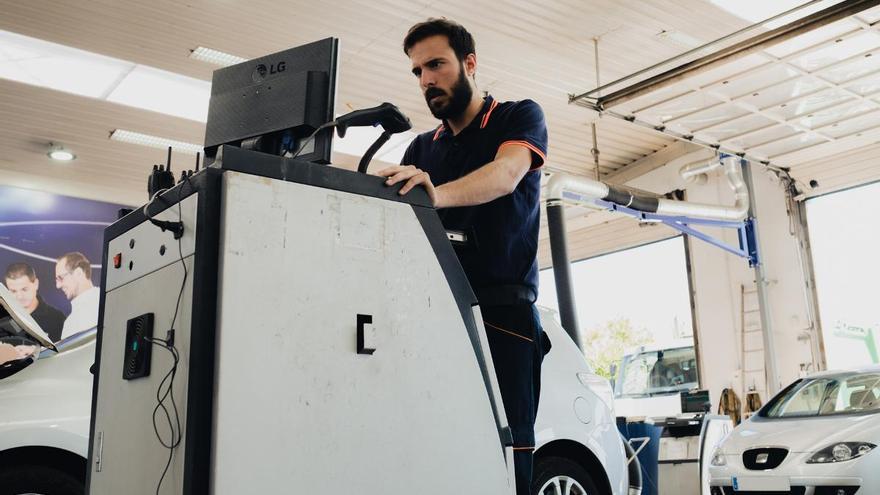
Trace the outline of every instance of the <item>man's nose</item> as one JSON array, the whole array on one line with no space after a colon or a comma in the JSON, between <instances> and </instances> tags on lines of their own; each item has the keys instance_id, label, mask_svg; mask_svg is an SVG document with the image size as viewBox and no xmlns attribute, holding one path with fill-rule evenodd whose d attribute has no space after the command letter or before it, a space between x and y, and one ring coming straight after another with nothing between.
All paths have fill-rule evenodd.
<instances>
[{"instance_id":1,"label":"man's nose","mask_svg":"<svg viewBox=\"0 0 880 495\"><path fill-rule=\"evenodd\" d=\"M436 80L429 72L425 71L420 77L420 83L423 90L425 90L431 87L436 85Z\"/></svg>"}]
</instances>

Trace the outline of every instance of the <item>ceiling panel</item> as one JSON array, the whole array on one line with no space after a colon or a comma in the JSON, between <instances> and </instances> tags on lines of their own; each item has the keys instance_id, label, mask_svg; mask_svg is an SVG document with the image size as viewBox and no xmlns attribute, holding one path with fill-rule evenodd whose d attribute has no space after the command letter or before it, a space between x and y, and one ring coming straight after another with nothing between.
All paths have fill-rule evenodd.
<instances>
[{"instance_id":1,"label":"ceiling panel","mask_svg":"<svg viewBox=\"0 0 880 495\"><path fill-rule=\"evenodd\" d=\"M781 43L723 63L709 71L686 73L669 86L642 93L631 100L618 105L608 102L616 114L649 126L664 125L666 129L682 135L691 135L707 144L746 154L755 159L796 170L800 164L793 159L814 153L825 156L866 145L864 137L880 131L880 30L876 9L850 16Z\"/></svg>"}]
</instances>

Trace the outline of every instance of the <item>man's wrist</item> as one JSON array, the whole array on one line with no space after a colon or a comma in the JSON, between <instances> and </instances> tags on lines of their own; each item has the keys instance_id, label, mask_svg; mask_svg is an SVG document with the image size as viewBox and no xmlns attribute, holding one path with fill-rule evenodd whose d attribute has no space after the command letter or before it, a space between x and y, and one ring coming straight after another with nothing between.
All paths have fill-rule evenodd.
<instances>
[{"instance_id":1,"label":"man's wrist","mask_svg":"<svg viewBox=\"0 0 880 495\"><path fill-rule=\"evenodd\" d=\"M434 186L434 207L439 209L440 208L446 208L446 203L445 186Z\"/></svg>"}]
</instances>

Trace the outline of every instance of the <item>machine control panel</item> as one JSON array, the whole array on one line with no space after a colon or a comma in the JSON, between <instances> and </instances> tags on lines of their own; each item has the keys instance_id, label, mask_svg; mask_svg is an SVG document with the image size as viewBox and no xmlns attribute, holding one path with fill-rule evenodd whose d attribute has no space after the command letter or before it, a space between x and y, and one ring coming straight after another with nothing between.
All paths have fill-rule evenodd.
<instances>
[{"instance_id":1,"label":"machine control panel","mask_svg":"<svg viewBox=\"0 0 880 495\"><path fill-rule=\"evenodd\" d=\"M182 239L176 240L172 231L162 229L146 221L109 242L107 255L110 266L107 272L107 290L114 289L152 272L174 263L179 263L180 259L192 255L195 250L196 214L198 199L198 192L182 200L179 209L176 203L153 217L158 220L173 221L183 220L184 230Z\"/></svg>"}]
</instances>

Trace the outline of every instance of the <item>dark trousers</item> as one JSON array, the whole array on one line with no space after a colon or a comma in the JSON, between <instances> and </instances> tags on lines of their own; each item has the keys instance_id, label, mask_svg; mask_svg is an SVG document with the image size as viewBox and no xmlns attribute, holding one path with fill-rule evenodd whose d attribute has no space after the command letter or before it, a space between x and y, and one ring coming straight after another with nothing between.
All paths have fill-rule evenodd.
<instances>
[{"instance_id":1,"label":"dark trousers","mask_svg":"<svg viewBox=\"0 0 880 495\"><path fill-rule=\"evenodd\" d=\"M541 326L537 309L531 304L481 307L484 325L505 410L514 441L514 460L517 495L529 495L532 476L532 465L535 442L534 426L540 394L541 363L550 346Z\"/></svg>"}]
</instances>

